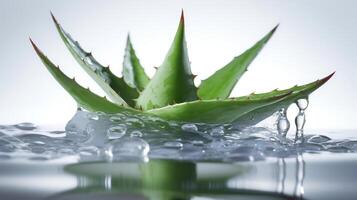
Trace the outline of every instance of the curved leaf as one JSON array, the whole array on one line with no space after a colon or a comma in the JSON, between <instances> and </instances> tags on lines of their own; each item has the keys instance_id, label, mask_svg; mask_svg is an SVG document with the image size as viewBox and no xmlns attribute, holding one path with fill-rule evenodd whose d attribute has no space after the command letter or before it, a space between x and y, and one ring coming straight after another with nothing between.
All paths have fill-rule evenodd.
<instances>
[{"instance_id":1,"label":"curved leaf","mask_svg":"<svg viewBox=\"0 0 357 200\"><path fill-rule=\"evenodd\" d=\"M194 85L193 78L190 67L190 63L188 58L184 30L184 19L182 14L178 29L171 47L166 56L165 60L149 83L139 97L136 105L144 110L162 107L172 104L197 100L196 89Z\"/></svg>"},{"instance_id":2,"label":"curved leaf","mask_svg":"<svg viewBox=\"0 0 357 200\"><path fill-rule=\"evenodd\" d=\"M276 30L278 26L277 26L272 30L264 37L252 47L239 56L234 58L232 61L209 77L201 82L197 92L200 99L206 99L204 100L213 99L224 99L228 98L231 92L238 81L241 77L247 70L247 69L250 64L263 48L269 40Z\"/></svg>"},{"instance_id":3,"label":"curved leaf","mask_svg":"<svg viewBox=\"0 0 357 200\"><path fill-rule=\"evenodd\" d=\"M273 104L259 108L237 118L235 122L236 123L242 126L249 126L254 125L267 118L276 112L283 108L287 109L290 105L300 99L309 97L307 96L317 89L329 80L334 74L334 72L320 80L303 85L299 86L295 86L291 88L283 90L275 90L270 92L250 95L250 99L257 99L270 98L270 97L283 94L287 92L291 92L291 94L287 96L282 100ZM246 97L241 97L244 98Z\"/></svg>"},{"instance_id":4,"label":"curved leaf","mask_svg":"<svg viewBox=\"0 0 357 200\"><path fill-rule=\"evenodd\" d=\"M156 115L165 119L192 122L217 123L228 123L232 122L241 116L249 112L258 108L272 104L281 100L285 97L291 93L287 91L287 93L268 98L256 99L251 99L248 97L244 98L242 97L238 99L235 98L223 100L201 100L190 102L167 106L163 108L155 109L147 111L148 113Z\"/></svg>"},{"instance_id":5,"label":"curved leaf","mask_svg":"<svg viewBox=\"0 0 357 200\"><path fill-rule=\"evenodd\" d=\"M109 101L105 98L99 96L93 93L88 89L86 89L81 86L72 79L67 76L46 57L31 40L31 42L36 52L45 66L53 76L61 85L74 99L77 102L78 106L90 111L99 111L109 113L115 113L119 112L128 111L133 112L133 110L113 103Z\"/></svg>"},{"instance_id":6,"label":"curved leaf","mask_svg":"<svg viewBox=\"0 0 357 200\"><path fill-rule=\"evenodd\" d=\"M116 76L110 71L109 67L105 67L98 63L96 59L92 55L92 54L83 50L79 43L72 38L60 25L51 12L53 20L60 35L63 41L70 52L83 69L90 75L107 94L114 103L133 106L135 105L134 99L138 97L138 92L133 88L127 85L123 79Z\"/></svg>"},{"instance_id":7,"label":"curved leaf","mask_svg":"<svg viewBox=\"0 0 357 200\"><path fill-rule=\"evenodd\" d=\"M123 77L126 83L130 86L134 88L136 88L140 91L144 90L144 89L149 82L150 80L146 73L145 72L136 54L130 39L130 36L128 35L123 64L123 72L122 70Z\"/></svg>"}]
</instances>

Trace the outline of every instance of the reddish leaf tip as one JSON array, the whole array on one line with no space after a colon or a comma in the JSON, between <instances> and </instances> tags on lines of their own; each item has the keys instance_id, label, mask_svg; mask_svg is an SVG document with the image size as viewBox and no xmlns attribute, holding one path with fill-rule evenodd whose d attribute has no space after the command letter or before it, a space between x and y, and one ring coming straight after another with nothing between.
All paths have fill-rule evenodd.
<instances>
[{"instance_id":1,"label":"reddish leaf tip","mask_svg":"<svg viewBox=\"0 0 357 200\"><path fill-rule=\"evenodd\" d=\"M334 71L334 72L324 78L320 80L320 83L323 84L327 82L335 73L337 71Z\"/></svg>"},{"instance_id":2,"label":"reddish leaf tip","mask_svg":"<svg viewBox=\"0 0 357 200\"><path fill-rule=\"evenodd\" d=\"M180 23L183 24L184 24L184 11L182 8L181 12Z\"/></svg>"}]
</instances>

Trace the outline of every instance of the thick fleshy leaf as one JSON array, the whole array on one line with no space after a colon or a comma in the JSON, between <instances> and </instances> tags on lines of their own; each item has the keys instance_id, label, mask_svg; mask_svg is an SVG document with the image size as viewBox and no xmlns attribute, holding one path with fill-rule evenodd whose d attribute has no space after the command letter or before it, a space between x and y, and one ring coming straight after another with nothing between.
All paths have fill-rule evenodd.
<instances>
[{"instance_id":1,"label":"thick fleshy leaf","mask_svg":"<svg viewBox=\"0 0 357 200\"><path fill-rule=\"evenodd\" d=\"M278 95L270 98L252 99L248 97L236 99L236 98L229 99L223 100L200 100L191 102L183 103L152 110L146 112L156 115L165 119L181 121L192 122L219 123L229 123L234 121L241 116L253 110L257 109L261 107L270 105L279 101L286 97L291 92L287 92L282 95Z\"/></svg>"},{"instance_id":2,"label":"thick fleshy leaf","mask_svg":"<svg viewBox=\"0 0 357 200\"><path fill-rule=\"evenodd\" d=\"M199 98L207 100L212 99L224 99L228 98L231 92L238 81L241 77L247 70L247 69L250 64L263 48L268 41L274 33L278 26L277 26L272 30L264 37L253 46L249 49L239 56L234 58L232 61L209 77L201 82L197 92Z\"/></svg>"},{"instance_id":3,"label":"thick fleshy leaf","mask_svg":"<svg viewBox=\"0 0 357 200\"><path fill-rule=\"evenodd\" d=\"M249 126L254 125L267 118L276 112L283 108L287 109L288 107L299 99L308 98L309 95L329 80L334 74L334 72L326 77L320 80L303 85L299 86L295 86L291 88L283 90L275 90L270 92L257 94L252 94L248 96L252 99L259 99L270 98L270 97L283 94L287 92L291 92L291 94L287 96L282 100L273 104L261 107L246 114L238 118L235 122L236 123L242 126ZM245 97L238 97L241 98L247 98Z\"/></svg>"},{"instance_id":4,"label":"thick fleshy leaf","mask_svg":"<svg viewBox=\"0 0 357 200\"><path fill-rule=\"evenodd\" d=\"M92 55L90 52L83 50L79 43L72 38L61 26L52 14L53 20L60 35L63 41L70 52L83 69L90 75L107 94L114 103L127 105L128 104L134 107L135 103L133 99L136 99L139 95L136 89L131 87L127 85L123 79L116 76L110 71L109 67L105 67L98 62Z\"/></svg>"},{"instance_id":5,"label":"thick fleshy leaf","mask_svg":"<svg viewBox=\"0 0 357 200\"><path fill-rule=\"evenodd\" d=\"M136 54L130 39L130 36L128 35L123 64L123 72L122 70L123 77L126 83L130 86L134 88L136 88L140 91L143 91L146 86L149 82L150 80L146 73L145 72Z\"/></svg>"},{"instance_id":6,"label":"thick fleshy leaf","mask_svg":"<svg viewBox=\"0 0 357 200\"><path fill-rule=\"evenodd\" d=\"M184 30L184 19L182 15L174 40L168 53L162 65L158 69L156 73L139 97L137 103L138 107L144 110L163 107L170 104L186 102L197 100L196 89L194 85L193 78L190 67L190 63L188 58Z\"/></svg>"},{"instance_id":7,"label":"thick fleshy leaf","mask_svg":"<svg viewBox=\"0 0 357 200\"><path fill-rule=\"evenodd\" d=\"M74 98L78 105L78 106L90 111L99 111L109 113L114 113L126 111L133 112L137 112L132 109L112 103L105 98L97 95L93 93L88 89L86 89L81 86L72 79L67 76L46 57L38 48L31 40L31 42L36 52L45 66L53 76L68 93Z\"/></svg>"}]
</instances>

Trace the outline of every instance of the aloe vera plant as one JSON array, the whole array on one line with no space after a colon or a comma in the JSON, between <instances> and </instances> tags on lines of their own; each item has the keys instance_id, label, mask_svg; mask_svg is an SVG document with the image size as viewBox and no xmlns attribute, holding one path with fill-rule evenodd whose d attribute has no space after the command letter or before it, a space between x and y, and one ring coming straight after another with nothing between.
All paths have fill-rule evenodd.
<instances>
[{"instance_id":1,"label":"aloe vera plant","mask_svg":"<svg viewBox=\"0 0 357 200\"><path fill-rule=\"evenodd\" d=\"M254 124L268 117L275 112L290 105L299 99L305 98L331 78L333 73L322 79L303 85L281 90L274 90L270 92L257 94L253 93L247 96L237 97L230 97L231 92L250 64L263 48L277 29L277 26L250 48L202 82L197 88L194 83L195 76L191 73L185 38L185 21L182 13L178 28L172 44L162 64L151 79L145 72L135 52L129 36L128 36L123 65L122 78L112 73L109 67L105 67L96 60L91 53L84 50L62 27L52 14L53 20L60 36L67 48L79 64L98 84L106 93L110 99L99 96L84 88L64 74L60 69L53 64L31 40L33 47L47 69L62 86L75 100L79 106L89 111L111 113L127 112L135 114L139 113L158 116L165 119L189 122L222 123L231 123Z\"/></svg>"}]
</instances>

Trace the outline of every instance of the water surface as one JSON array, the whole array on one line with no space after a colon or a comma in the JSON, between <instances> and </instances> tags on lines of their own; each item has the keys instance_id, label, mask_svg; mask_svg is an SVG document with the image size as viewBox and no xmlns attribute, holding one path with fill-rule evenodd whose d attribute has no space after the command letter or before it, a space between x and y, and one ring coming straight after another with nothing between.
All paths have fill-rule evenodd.
<instances>
[{"instance_id":1,"label":"water surface","mask_svg":"<svg viewBox=\"0 0 357 200\"><path fill-rule=\"evenodd\" d=\"M243 127L236 124L222 124L218 125L182 123L162 120L158 118L120 114L110 115L78 111L63 131L53 130L49 131L30 123L0 126L0 193L3 199L136 199L338 199L352 199L356 196L357 160L357 138L354 131L307 131L298 139L293 135L285 137L277 132L274 125L269 127L259 124L253 127Z\"/></svg>"}]
</instances>

